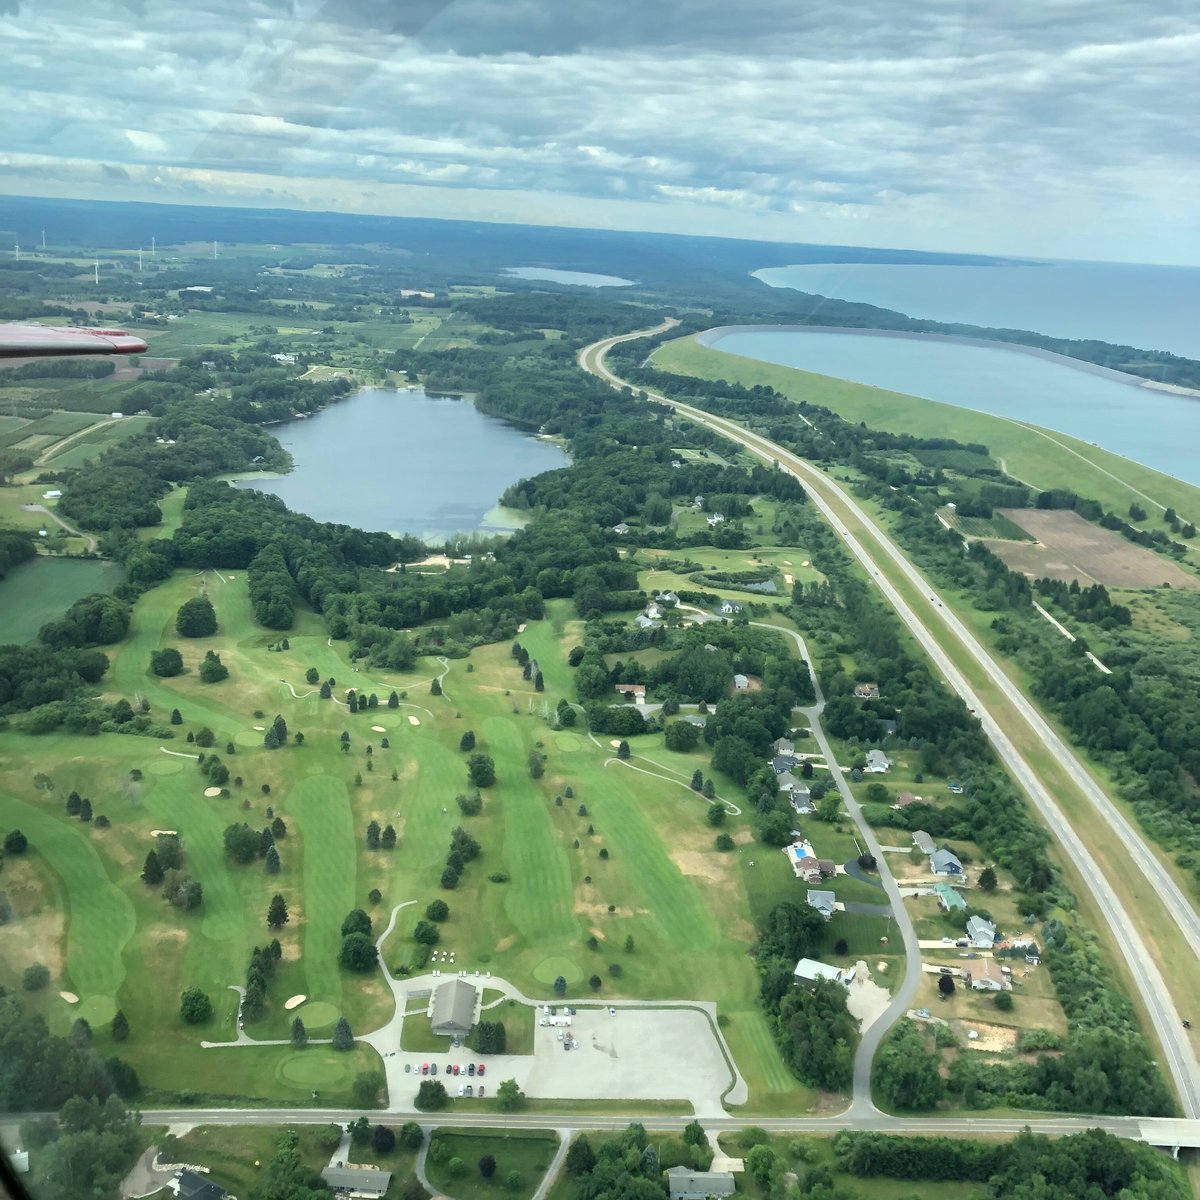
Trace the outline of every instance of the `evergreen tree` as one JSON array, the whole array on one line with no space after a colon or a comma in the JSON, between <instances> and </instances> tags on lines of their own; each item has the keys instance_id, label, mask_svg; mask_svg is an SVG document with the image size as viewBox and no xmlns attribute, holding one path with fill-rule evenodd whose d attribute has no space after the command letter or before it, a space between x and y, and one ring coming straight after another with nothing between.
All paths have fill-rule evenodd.
<instances>
[{"instance_id":1,"label":"evergreen tree","mask_svg":"<svg viewBox=\"0 0 1200 1200\"><path fill-rule=\"evenodd\" d=\"M352 1049L354 1045L354 1040L350 1024L344 1016L339 1016L332 1037L332 1046L334 1050L344 1051Z\"/></svg>"},{"instance_id":2,"label":"evergreen tree","mask_svg":"<svg viewBox=\"0 0 1200 1200\"><path fill-rule=\"evenodd\" d=\"M281 859L275 846L271 845L268 850L264 860L265 871L269 874L278 874L281 868Z\"/></svg>"},{"instance_id":3,"label":"evergreen tree","mask_svg":"<svg viewBox=\"0 0 1200 1200\"><path fill-rule=\"evenodd\" d=\"M395 848L397 837L396 831L392 825L388 824L384 828L381 835L380 844L383 849L390 850Z\"/></svg>"},{"instance_id":4,"label":"evergreen tree","mask_svg":"<svg viewBox=\"0 0 1200 1200\"><path fill-rule=\"evenodd\" d=\"M432 681L430 690L430 694L434 696L441 696L443 693L440 679L435 677Z\"/></svg>"},{"instance_id":5,"label":"evergreen tree","mask_svg":"<svg viewBox=\"0 0 1200 1200\"><path fill-rule=\"evenodd\" d=\"M396 692L392 691L389 696L387 701L388 707L394 709L399 706L399 699Z\"/></svg>"},{"instance_id":6,"label":"evergreen tree","mask_svg":"<svg viewBox=\"0 0 1200 1200\"><path fill-rule=\"evenodd\" d=\"M319 691L319 697L322 699L330 699L332 695L332 689L327 681L321 684Z\"/></svg>"},{"instance_id":7,"label":"evergreen tree","mask_svg":"<svg viewBox=\"0 0 1200 1200\"><path fill-rule=\"evenodd\" d=\"M282 894L277 893L272 897L267 914L267 923L270 928L280 928L289 921L288 907L286 901Z\"/></svg>"},{"instance_id":8,"label":"evergreen tree","mask_svg":"<svg viewBox=\"0 0 1200 1200\"><path fill-rule=\"evenodd\" d=\"M694 791L701 792L703 788L704 781L702 771L697 768L694 772L691 781L691 787Z\"/></svg>"},{"instance_id":9,"label":"evergreen tree","mask_svg":"<svg viewBox=\"0 0 1200 1200\"><path fill-rule=\"evenodd\" d=\"M374 820L369 822L366 833L366 844L367 848L372 850L380 848L381 836L381 830L378 822Z\"/></svg>"},{"instance_id":10,"label":"evergreen tree","mask_svg":"<svg viewBox=\"0 0 1200 1200\"><path fill-rule=\"evenodd\" d=\"M122 1010L118 1010L113 1019L111 1025L111 1035L113 1040L117 1042L121 1042L128 1039L130 1032L130 1027L127 1019Z\"/></svg>"},{"instance_id":11,"label":"evergreen tree","mask_svg":"<svg viewBox=\"0 0 1200 1200\"><path fill-rule=\"evenodd\" d=\"M263 742L265 748L272 750L280 748L280 742L274 726L270 726L265 732Z\"/></svg>"},{"instance_id":12,"label":"evergreen tree","mask_svg":"<svg viewBox=\"0 0 1200 1200\"><path fill-rule=\"evenodd\" d=\"M93 814L92 804L88 798L83 798L80 805L79 818L82 822L91 822Z\"/></svg>"},{"instance_id":13,"label":"evergreen tree","mask_svg":"<svg viewBox=\"0 0 1200 1200\"><path fill-rule=\"evenodd\" d=\"M151 886L157 886L163 882L164 874L158 855L154 850L150 850L146 857L141 877L145 883Z\"/></svg>"},{"instance_id":14,"label":"evergreen tree","mask_svg":"<svg viewBox=\"0 0 1200 1200\"><path fill-rule=\"evenodd\" d=\"M307 1033L303 1021L298 1015L292 1022L290 1037L290 1043L295 1048L303 1048L307 1043Z\"/></svg>"},{"instance_id":15,"label":"evergreen tree","mask_svg":"<svg viewBox=\"0 0 1200 1200\"><path fill-rule=\"evenodd\" d=\"M182 714L178 708L174 708L170 715L170 723L173 725L181 725L183 721Z\"/></svg>"}]
</instances>

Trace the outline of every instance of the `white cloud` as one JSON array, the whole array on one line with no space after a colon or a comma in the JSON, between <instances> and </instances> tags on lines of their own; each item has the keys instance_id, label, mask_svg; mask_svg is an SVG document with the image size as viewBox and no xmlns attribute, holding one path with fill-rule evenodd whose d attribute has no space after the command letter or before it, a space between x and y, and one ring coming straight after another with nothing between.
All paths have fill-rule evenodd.
<instances>
[{"instance_id":1,"label":"white cloud","mask_svg":"<svg viewBox=\"0 0 1200 1200\"><path fill-rule=\"evenodd\" d=\"M282 192L396 202L396 182L437 189L437 215L477 215L489 190L494 212L511 212L519 195L566 221L676 229L808 240L837 239L851 223L863 240L1003 252L1200 261L1200 217L1181 198L1198 192L1200 143L1188 100L1200 47L1200 19L1149 0L1046 0L1028 11L939 0L897 6L892 0L803 8L790 0L681 0L668 22L639 0L577 0L569 7L546 0L415 0L400 7L377 0L347 0L336 9L319 1L195 0L184 22L175 8L148 6L132 29L128 12L42 0L33 21L0 16L0 36L16 48L7 61L0 103L23 119L7 124L0 147L28 163L26 186L84 187L80 165L87 159L130 167L132 186L224 187L228 198Z\"/></svg>"}]
</instances>

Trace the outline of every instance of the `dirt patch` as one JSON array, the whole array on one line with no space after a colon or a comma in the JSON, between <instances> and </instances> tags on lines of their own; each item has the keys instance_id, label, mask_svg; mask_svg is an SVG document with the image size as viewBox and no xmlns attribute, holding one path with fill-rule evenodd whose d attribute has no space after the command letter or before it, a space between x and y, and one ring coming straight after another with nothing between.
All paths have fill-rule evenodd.
<instances>
[{"instance_id":1,"label":"dirt patch","mask_svg":"<svg viewBox=\"0 0 1200 1200\"><path fill-rule=\"evenodd\" d=\"M513 947L517 941L516 935L509 935L499 941L494 948L494 953L501 953Z\"/></svg>"},{"instance_id":2,"label":"dirt patch","mask_svg":"<svg viewBox=\"0 0 1200 1200\"><path fill-rule=\"evenodd\" d=\"M996 1053L1010 1053L1015 1052L1018 1040L1018 1030L1013 1027L961 1020L950 1021L951 1030L961 1039L962 1046L967 1049ZM968 1034L973 1031L979 1034L977 1038L971 1039Z\"/></svg>"},{"instance_id":3,"label":"dirt patch","mask_svg":"<svg viewBox=\"0 0 1200 1200\"><path fill-rule=\"evenodd\" d=\"M726 883L723 861L716 859L713 854L686 850L672 849L670 853L671 859L683 874L703 878L715 883Z\"/></svg>"},{"instance_id":4,"label":"dirt patch","mask_svg":"<svg viewBox=\"0 0 1200 1200\"><path fill-rule=\"evenodd\" d=\"M1168 584L1173 587L1200 588L1200 579L1146 548L1133 544L1120 535L1086 521L1073 511L1028 509L999 509L1000 513L1037 539L1032 545L987 539L984 543L1012 569L1032 578L1046 577L1067 581L1076 580L1084 585L1096 582L1112 587L1151 588Z\"/></svg>"},{"instance_id":5,"label":"dirt patch","mask_svg":"<svg viewBox=\"0 0 1200 1200\"><path fill-rule=\"evenodd\" d=\"M742 828L733 835L734 842L738 845L743 845L750 844L755 839L752 830L748 828Z\"/></svg>"}]
</instances>

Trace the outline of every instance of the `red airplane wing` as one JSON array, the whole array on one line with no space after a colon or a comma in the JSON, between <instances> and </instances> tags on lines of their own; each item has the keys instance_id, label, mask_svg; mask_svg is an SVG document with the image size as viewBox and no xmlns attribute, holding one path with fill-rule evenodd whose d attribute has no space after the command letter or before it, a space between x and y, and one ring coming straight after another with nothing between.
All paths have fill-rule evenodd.
<instances>
[{"instance_id":1,"label":"red airplane wing","mask_svg":"<svg viewBox=\"0 0 1200 1200\"><path fill-rule=\"evenodd\" d=\"M110 354L134 354L146 352L147 347L144 341L121 330L46 326L35 324L14 324L0 324L0 358Z\"/></svg>"}]
</instances>

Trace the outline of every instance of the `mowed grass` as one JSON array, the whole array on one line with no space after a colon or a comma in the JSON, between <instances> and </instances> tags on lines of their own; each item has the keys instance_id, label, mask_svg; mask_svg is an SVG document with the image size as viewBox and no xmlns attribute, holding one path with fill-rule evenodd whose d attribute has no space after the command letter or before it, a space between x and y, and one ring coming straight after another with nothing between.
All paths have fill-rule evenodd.
<instances>
[{"instance_id":1,"label":"mowed grass","mask_svg":"<svg viewBox=\"0 0 1200 1200\"><path fill-rule=\"evenodd\" d=\"M438 1129L430 1137L442 1143L446 1150L445 1157L435 1162L432 1155L426 1159L426 1175L442 1193L460 1200L496 1200L500 1197L511 1196L519 1200L533 1195L554 1158L559 1142L550 1131L522 1130L484 1130L468 1133ZM477 1163L487 1153L496 1159L496 1171L489 1180L480 1175ZM510 1191L506 1186L506 1176L515 1171L520 1177L520 1186ZM461 1175L451 1174L449 1163L460 1158L466 1169Z\"/></svg>"},{"instance_id":2,"label":"mowed grass","mask_svg":"<svg viewBox=\"0 0 1200 1200\"><path fill-rule=\"evenodd\" d=\"M77 599L95 592L109 593L125 576L119 565L101 560L62 558L41 556L12 570L0 582L0 644L25 644L33 641L43 625L60 617ZM38 513L44 523L49 518ZM51 523L49 529L59 528Z\"/></svg>"},{"instance_id":3,"label":"mowed grass","mask_svg":"<svg viewBox=\"0 0 1200 1200\"><path fill-rule=\"evenodd\" d=\"M653 355L655 365L664 370L711 380L723 379L750 387L761 384L773 387L789 397L829 408L846 419L886 431L987 445L993 458L1003 459L1009 473L1042 490L1058 486L1066 479L1077 493L1100 500L1109 509L1123 514L1143 493L1161 506L1175 508L1182 514L1200 514L1200 489L1067 435L943 403L742 357L703 347L689 336L663 345Z\"/></svg>"},{"instance_id":4,"label":"mowed grass","mask_svg":"<svg viewBox=\"0 0 1200 1200\"><path fill-rule=\"evenodd\" d=\"M579 635L571 609L555 603L520 636L543 667L544 693L523 680L506 641L450 663L442 697L430 695L430 679L444 668L425 658L407 675L354 669L311 612L300 611L286 653L269 649L281 636L253 623L243 572L180 573L138 599L128 639L113 649L106 698L144 696L159 721L177 706L185 719L171 740L0 733L0 790L40 818L30 834L64 885L87 889L89 912L71 900L66 934L71 978L114 998L135 1031L121 1049L156 1099L191 1091L204 1096L303 1104L316 1089L324 1101L348 1103L353 1074L378 1062L366 1047L341 1057L321 1047L201 1049L199 1042L233 1037L237 998L252 948L271 940L264 913L275 890L288 900L292 919L278 934L284 957L270 988L268 1016L247 1030L254 1037L284 1037L291 1019L282 1002L295 993L347 1015L359 1035L389 1021L393 1003L380 977L348 974L336 965L341 922L350 907L364 907L381 933L393 905L409 902L384 950L389 965L403 965L415 951L410 932L431 899L444 897L452 909L440 945L454 949L460 968L489 970L532 995L550 997L554 976L563 972L582 993L596 973L604 996L716 1001L734 1057L750 1082L753 1111L803 1111L814 1098L783 1069L757 998L751 910L798 894L788 871L761 874L753 900L744 861L755 846L725 856L714 850L703 803L687 788L607 762L613 752L578 728L555 731L541 715L571 693L566 654ZM185 843L186 868L204 884L204 905L192 914L172 909L138 878L154 829L178 829ZM260 861L236 866L224 854L224 828L243 819L255 830L269 823L268 808L287 823L279 875L267 876ZM469 787L460 738L469 727L498 770L479 817L463 817L454 798ZM230 796L209 799L186 734L206 725L215 732L215 751L231 771ZM220 628L210 639L181 639L173 632L176 608L203 588L215 604ZM463 823L484 848L452 892L439 885L452 829ZM336 698L352 685L379 705L354 715L304 681L308 666L336 680ZM179 993L194 983L210 994L218 1011L208 1026L187 1027L178 1016ZM66 817L61 798L74 786L114 823L101 834ZM633 741L673 776L691 775L692 759L663 750L660 734ZM180 647L188 670L163 680L148 672L150 653L163 643ZM305 744L268 752L258 730L280 713ZM231 676L216 686L203 684L195 671L207 648L219 652ZM364 834L369 819L397 827L395 851L367 851ZM37 768L54 777L54 794L40 797L31 786ZM534 748L547 756L543 778L530 778L527 757ZM405 696L397 709L386 706L392 689ZM729 827L743 839L745 818Z\"/></svg>"}]
</instances>

